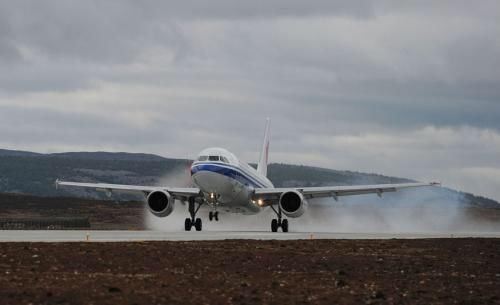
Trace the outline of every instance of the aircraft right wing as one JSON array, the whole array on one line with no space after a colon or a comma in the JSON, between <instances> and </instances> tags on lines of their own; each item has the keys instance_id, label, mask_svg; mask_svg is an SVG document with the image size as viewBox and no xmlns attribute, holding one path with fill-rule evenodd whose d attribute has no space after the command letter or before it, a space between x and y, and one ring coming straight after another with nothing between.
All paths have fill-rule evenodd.
<instances>
[{"instance_id":1,"label":"aircraft right wing","mask_svg":"<svg viewBox=\"0 0 500 305\"><path fill-rule=\"evenodd\" d=\"M263 200L264 206L276 203L280 198L283 193L294 191L300 192L304 197L306 199L333 197L336 201L338 197L343 196L357 195L374 193L380 196L386 192L394 192L400 189L409 188L440 185L438 184L440 183L433 182L429 183L410 183L390 184L368 185L342 186L316 187L279 188L265 188L255 189L254 194L254 200Z\"/></svg>"},{"instance_id":2,"label":"aircraft right wing","mask_svg":"<svg viewBox=\"0 0 500 305\"><path fill-rule=\"evenodd\" d=\"M156 191L165 191L172 195L176 199L183 201L185 201L190 197L201 197L200 190L197 188L183 188L173 187L151 186L123 185L114 184L96 183L90 183L72 182L62 181L56 180L56 187L66 186L73 187L87 188L105 192L109 194L114 192L127 193L143 194L147 196L150 193Z\"/></svg>"}]
</instances>

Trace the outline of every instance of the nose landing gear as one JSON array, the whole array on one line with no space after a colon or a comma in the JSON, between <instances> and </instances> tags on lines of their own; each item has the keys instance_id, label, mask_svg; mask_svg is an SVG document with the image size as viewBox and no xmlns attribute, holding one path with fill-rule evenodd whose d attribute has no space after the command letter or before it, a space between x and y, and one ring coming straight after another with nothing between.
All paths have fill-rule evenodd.
<instances>
[{"instance_id":1,"label":"nose landing gear","mask_svg":"<svg viewBox=\"0 0 500 305\"><path fill-rule=\"evenodd\" d=\"M218 215L220 214L216 211L215 212L211 211L209 213L209 220L211 221L216 220L214 221L219 221Z\"/></svg>"},{"instance_id":2,"label":"nose landing gear","mask_svg":"<svg viewBox=\"0 0 500 305\"><path fill-rule=\"evenodd\" d=\"M217 210L218 204L219 204L218 201L220 197L220 194L214 193L213 192L208 194L207 204L214 210L212 211L210 211L209 214L209 220L211 221L216 220L214 221L219 221L219 214Z\"/></svg>"}]
</instances>

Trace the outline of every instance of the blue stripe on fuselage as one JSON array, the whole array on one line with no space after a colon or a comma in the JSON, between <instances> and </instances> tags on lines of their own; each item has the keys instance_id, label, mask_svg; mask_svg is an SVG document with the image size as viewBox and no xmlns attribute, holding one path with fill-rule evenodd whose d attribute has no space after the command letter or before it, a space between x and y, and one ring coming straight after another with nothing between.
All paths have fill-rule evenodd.
<instances>
[{"instance_id":1,"label":"blue stripe on fuselage","mask_svg":"<svg viewBox=\"0 0 500 305\"><path fill-rule=\"evenodd\" d=\"M245 173L240 169L231 167L226 164L222 165L223 164L209 163L204 163L202 164L195 164L191 169L191 174L193 175L200 171L208 171L216 173L232 178L245 185L249 185L258 188L265 188L265 186L254 178L249 175Z\"/></svg>"}]
</instances>

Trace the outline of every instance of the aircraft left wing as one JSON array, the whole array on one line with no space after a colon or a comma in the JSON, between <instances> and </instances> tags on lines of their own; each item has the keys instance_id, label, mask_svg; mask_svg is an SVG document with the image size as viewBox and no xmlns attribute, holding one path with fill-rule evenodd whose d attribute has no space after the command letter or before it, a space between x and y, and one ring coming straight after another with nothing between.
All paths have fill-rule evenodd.
<instances>
[{"instance_id":1,"label":"aircraft left wing","mask_svg":"<svg viewBox=\"0 0 500 305\"><path fill-rule=\"evenodd\" d=\"M151 186L123 185L116 184L94 183L88 183L72 182L62 181L56 180L56 187L66 186L73 187L87 188L105 192L109 194L113 192L128 193L143 194L147 196L150 193L156 191L165 191L167 192L176 199L181 200L186 200L190 197L196 197L200 196L200 190L197 188L183 188L173 187Z\"/></svg>"},{"instance_id":2,"label":"aircraft left wing","mask_svg":"<svg viewBox=\"0 0 500 305\"><path fill-rule=\"evenodd\" d=\"M277 202L283 193L294 191L298 191L303 195L305 199L309 199L331 197L337 200L338 197L343 196L366 194L374 193L380 196L386 192L394 192L400 189L409 188L440 185L438 184L440 183L433 182L429 183L412 183L390 184L368 185L342 186L318 187L308 187L286 188L265 188L255 189L254 194L254 200L263 200L264 205L271 205Z\"/></svg>"}]
</instances>

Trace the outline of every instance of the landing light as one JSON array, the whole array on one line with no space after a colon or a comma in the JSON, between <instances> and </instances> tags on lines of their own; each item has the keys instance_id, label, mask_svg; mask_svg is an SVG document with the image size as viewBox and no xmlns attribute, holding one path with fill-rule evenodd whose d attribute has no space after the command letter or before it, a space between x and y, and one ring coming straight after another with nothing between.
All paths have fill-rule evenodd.
<instances>
[{"instance_id":1,"label":"landing light","mask_svg":"<svg viewBox=\"0 0 500 305\"><path fill-rule=\"evenodd\" d=\"M262 206L264 203L262 199L258 199L257 204L260 206Z\"/></svg>"}]
</instances>

